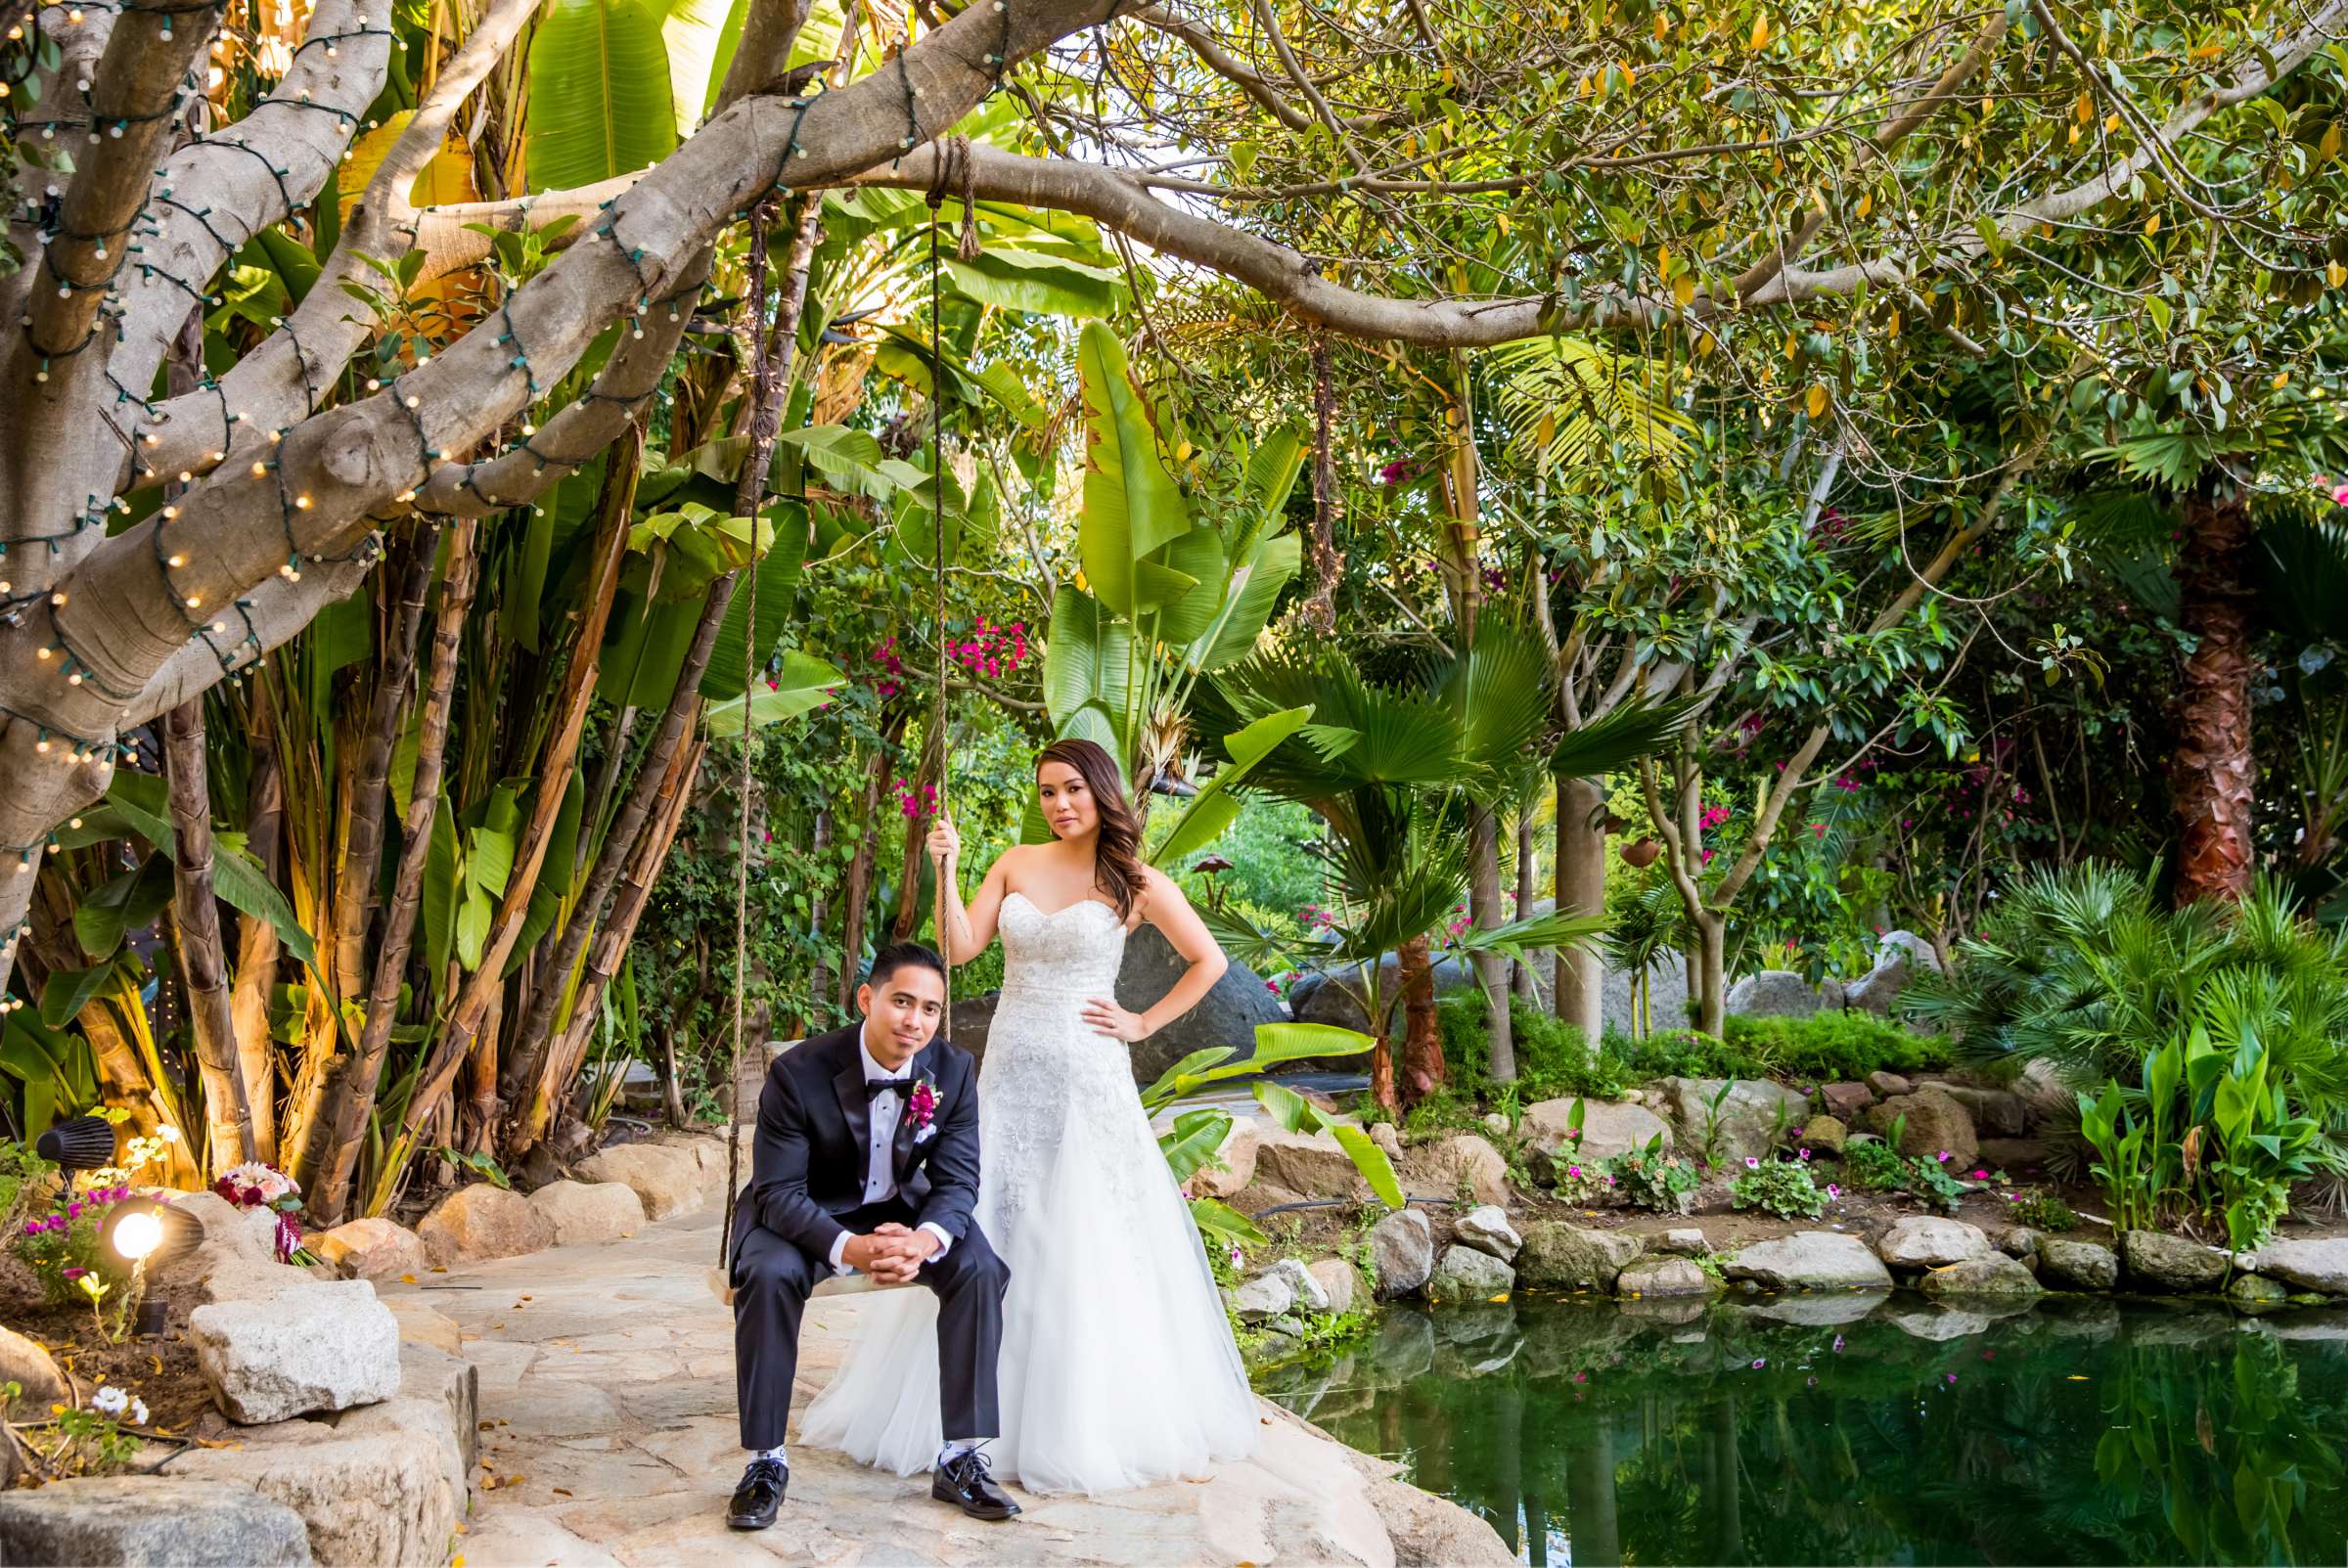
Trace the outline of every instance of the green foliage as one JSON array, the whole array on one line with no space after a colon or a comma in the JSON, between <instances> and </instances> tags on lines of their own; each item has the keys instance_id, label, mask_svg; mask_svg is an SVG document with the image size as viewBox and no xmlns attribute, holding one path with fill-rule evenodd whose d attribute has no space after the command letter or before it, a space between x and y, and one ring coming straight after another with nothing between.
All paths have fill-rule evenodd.
<instances>
[{"instance_id":1,"label":"green foliage","mask_svg":"<svg viewBox=\"0 0 2348 1568\"><path fill-rule=\"evenodd\" d=\"M1946 1068L1950 1063L1951 1045L1945 1037L1917 1036L1861 1009L1822 1011L1805 1018L1730 1016L1723 1020L1723 1043L1729 1051L1760 1065L1767 1076L1797 1082L1825 1083L1862 1080L1871 1072L1881 1070L1904 1075Z\"/></svg>"},{"instance_id":2,"label":"green foliage","mask_svg":"<svg viewBox=\"0 0 2348 1568\"><path fill-rule=\"evenodd\" d=\"M1849 1142L1842 1155L1843 1174L1856 1186L1871 1190L1904 1192L1953 1212L1968 1188L1949 1172L1945 1164L1933 1157L1902 1155L1898 1146L1906 1118L1896 1118L1884 1139Z\"/></svg>"},{"instance_id":3,"label":"green foliage","mask_svg":"<svg viewBox=\"0 0 2348 1568\"><path fill-rule=\"evenodd\" d=\"M2236 1248L2258 1244L2286 1211L2290 1185L2317 1173L2348 1170L2348 1068L2338 1043L2348 1031L2348 934L2308 923L2287 892L2264 877L2237 906L2167 910L2155 900L2145 877L2118 869L2090 866L2037 875L2018 886L1980 934L1961 945L1959 968L1912 988L1911 1011L1962 1032L1964 1055L1997 1067L2043 1059L2078 1086L2082 1128L2115 1226L2141 1227L2183 1216L2220 1217Z\"/></svg>"},{"instance_id":4,"label":"green foliage","mask_svg":"<svg viewBox=\"0 0 2348 1568\"><path fill-rule=\"evenodd\" d=\"M1570 1203L1621 1202L1662 1213L1681 1214L1689 1213L1702 1178L1694 1163L1663 1149L1660 1134L1643 1148L1627 1150L1590 1165L1575 1165L1568 1150L1556 1155L1558 1197Z\"/></svg>"},{"instance_id":5,"label":"green foliage","mask_svg":"<svg viewBox=\"0 0 2348 1568\"><path fill-rule=\"evenodd\" d=\"M2055 1193L2032 1188L2018 1195L2009 1210L2018 1224L2035 1230L2059 1233L2076 1230L2081 1222L2076 1212Z\"/></svg>"},{"instance_id":6,"label":"green foliage","mask_svg":"<svg viewBox=\"0 0 2348 1568\"><path fill-rule=\"evenodd\" d=\"M30 1142L0 1142L0 1238L16 1238L27 1214L48 1190L56 1175L56 1167L33 1152Z\"/></svg>"},{"instance_id":7,"label":"green foliage","mask_svg":"<svg viewBox=\"0 0 2348 1568\"><path fill-rule=\"evenodd\" d=\"M130 1194L127 1187L61 1192L46 1206L48 1211L17 1223L8 1234L9 1249L36 1276L51 1306L64 1306L88 1297L94 1288L81 1282L86 1276L99 1283L113 1263L101 1253L99 1232L113 1205Z\"/></svg>"},{"instance_id":8,"label":"green foliage","mask_svg":"<svg viewBox=\"0 0 2348 1568\"><path fill-rule=\"evenodd\" d=\"M1730 1187L1733 1206L1738 1209L1757 1207L1783 1218L1816 1219L1828 1205L1829 1195L1818 1187L1808 1164L1796 1161L1763 1160L1735 1178Z\"/></svg>"}]
</instances>

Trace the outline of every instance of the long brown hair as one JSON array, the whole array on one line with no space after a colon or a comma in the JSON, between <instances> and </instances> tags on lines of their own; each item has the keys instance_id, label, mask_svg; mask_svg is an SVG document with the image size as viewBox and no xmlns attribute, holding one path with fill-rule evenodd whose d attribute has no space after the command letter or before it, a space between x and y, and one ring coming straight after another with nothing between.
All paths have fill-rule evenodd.
<instances>
[{"instance_id":1,"label":"long brown hair","mask_svg":"<svg viewBox=\"0 0 2348 1568\"><path fill-rule=\"evenodd\" d=\"M1144 887L1144 870L1138 851L1142 836L1142 824L1131 804L1118 769L1110 754L1097 742L1081 739L1062 739L1045 747L1035 759L1038 773L1046 762L1058 762L1075 769L1095 797L1099 822L1096 851L1096 886L1108 894L1120 918L1128 918Z\"/></svg>"}]
</instances>

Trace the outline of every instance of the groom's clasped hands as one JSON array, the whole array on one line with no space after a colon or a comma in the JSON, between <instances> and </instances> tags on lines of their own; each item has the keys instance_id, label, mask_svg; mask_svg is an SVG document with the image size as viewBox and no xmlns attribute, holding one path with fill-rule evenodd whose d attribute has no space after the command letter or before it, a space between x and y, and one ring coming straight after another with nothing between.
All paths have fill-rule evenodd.
<instances>
[{"instance_id":1,"label":"groom's clasped hands","mask_svg":"<svg viewBox=\"0 0 2348 1568\"><path fill-rule=\"evenodd\" d=\"M931 1232L912 1230L896 1222L887 1222L867 1234L850 1236L841 1253L842 1262L870 1277L877 1284L893 1285L913 1282L921 1267L938 1250L940 1243Z\"/></svg>"}]
</instances>

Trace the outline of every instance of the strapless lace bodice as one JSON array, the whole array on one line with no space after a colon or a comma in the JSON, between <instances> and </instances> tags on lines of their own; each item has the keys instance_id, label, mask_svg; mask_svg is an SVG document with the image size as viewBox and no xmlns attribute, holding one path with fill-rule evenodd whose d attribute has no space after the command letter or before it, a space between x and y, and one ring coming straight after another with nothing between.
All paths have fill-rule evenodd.
<instances>
[{"instance_id":1,"label":"strapless lace bodice","mask_svg":"<svg viewBox=\"0 0 2348 1568\"><path fill-rule=\"evenodd\" d=\"M1075 995L1080 999L1114 992L1126 934L1113 907L1090 897L1048 914L1038 909L1024 894L1014 891L1004 896L998 921L1006 957L1004 994Z\"/></svg>"}]
</instances>

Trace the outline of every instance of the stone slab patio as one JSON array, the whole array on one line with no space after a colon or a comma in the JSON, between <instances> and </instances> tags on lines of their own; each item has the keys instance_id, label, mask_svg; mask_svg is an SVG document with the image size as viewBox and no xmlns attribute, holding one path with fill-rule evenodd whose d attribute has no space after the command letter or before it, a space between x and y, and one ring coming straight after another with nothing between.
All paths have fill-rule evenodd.
<instances>
[{"instance_id":1,"label":"stone slab patio","mask_svg":"<svg viewBox=\"0 0 2348 1568\"><path fill-rule=\"evenodd\" d=\"M672 1564L1347 1564L1511 1562L1495 1532L1473 1516L1390 1478L1394 1467L1347 1449L1264 1402L1264 1448L1250 1461L1218 1467L1208 1478L1096 1499L1025 1497L1023 1517L983 1525L928 1499L926 1475L901 1479L794 1443L790 1495L774 1529L737 1534L724 1525L725 1504L744 1462L736 1435L731 1319L709 1285L719 1236L714 1213L655 1226L620 1241L562 1247L384 1286L387 1301L427 1305L459 1324L463 1353L479 1367L480 1452L472 1517L457 1548L471 1568ZM846 1295L813 1301L806 1317L795 1409L830 1378L868 1297Z\"/></svg>"}]
</instances>

